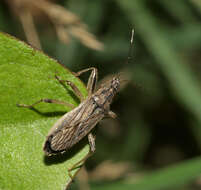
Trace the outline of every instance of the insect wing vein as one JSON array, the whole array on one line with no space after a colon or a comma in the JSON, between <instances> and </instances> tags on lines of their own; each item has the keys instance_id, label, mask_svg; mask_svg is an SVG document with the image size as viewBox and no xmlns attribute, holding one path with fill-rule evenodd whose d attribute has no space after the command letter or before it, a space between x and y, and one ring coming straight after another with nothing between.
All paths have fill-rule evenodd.
<instances>
[{"instance_id":1,"label":"insect wing vein","mask_svg":"<svg viewBox=\"0 0 201 190\"><path fill-rule=\"evenodd\" d=\"M104 114L96 113L98 114L95 114L87 118L82 122L80 123L76 129L75 133L73 134L72 141L71 140L72 144L71 146L72 146L78 142L92 130L96 125L104 116Z\"/></svg>"}]
</instances>

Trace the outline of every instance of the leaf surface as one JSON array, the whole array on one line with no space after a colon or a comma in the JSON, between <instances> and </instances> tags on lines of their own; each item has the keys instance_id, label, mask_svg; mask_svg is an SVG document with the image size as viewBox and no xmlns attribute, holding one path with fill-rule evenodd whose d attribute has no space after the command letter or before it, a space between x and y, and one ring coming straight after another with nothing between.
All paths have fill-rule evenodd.
<instances>
[{"instance_id":1,"label":"leaf surface","mask_svg":"<svg viewBox=\"0 0 201 190\"><path fill-rule=\"evenodd\" d=\"M72 81L86 97L87 91L84 84L69 71L56 61L41 52L14 38L5 34L0 33L0 121L0 189L13 189L17 190L26 189L41 189L58 190L65 189L66 184L70 183L71 180L68 175L68 168L83 158L88 152L89 148L86 141L82 142L71 151L59 156L45 157L43 150L43 143L48 132L57 119L71 109L61 105L41 103L35 106L33 110L16 106L16 103L31 104L43 98L56 99L68 102L75 105L80 104L70 87L64 88L54 77L55 74L63 79ZM73 175L77 171L72 171Z\"/></svg>"}]
</instances>

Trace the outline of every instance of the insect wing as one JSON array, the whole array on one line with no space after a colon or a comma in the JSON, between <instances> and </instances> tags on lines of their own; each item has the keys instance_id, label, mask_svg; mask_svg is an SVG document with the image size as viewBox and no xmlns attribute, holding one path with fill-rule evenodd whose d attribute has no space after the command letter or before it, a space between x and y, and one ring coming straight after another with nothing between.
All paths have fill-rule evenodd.
<instances>
[{"instance_id":1,"label":"insect wing","mask_svg":"<svg viewBox=\"0 0 201 190\"><path fill-rule=\"evenodd\" d=\"M79 106L73 110L67 113L55 123L53 127L50 130L46 139L44 146L44 152L48 155L56 154L60 152L62 152L71 147L71 145L70 147L72 137L76 129L77 128L75 127L79 125L80 117L78 113L84 112L83 111L83 105L81 105Z\"/></svg>"},{"instance_id":2,"label":"insect wing","mask_svg":"<svg viewBox=\"0 0 201 190\"><path fill-rule=\"evenodd\" d=\"M80 141L83 137L87 135L90 131L103 117L103 115L97 114L90 117L89 117L84 121L78 123L73 127L69 127L71 128L67 127L69 126L63 127L63 129L57 132L54 136L51 141L51 147L54 151L58 152L62 152L65 151L70 148L75 144Z\"/></svg>"},{"instance_id":3,"label":"insect wing","mask_svg":"<svg viewBox=\"0 0 201 190\"><path fill-rule=\"evenodd\" d=\"M98 114L95 114L89 117L84 121L79 124L76 128L75 133L74 133L72 138L72 142L71 146L72 146L78 142L92 130L96 125L99 121L101 121L104 116L104 114L96 113Z\"/></svg>"},{"instance_id":4,"label":"insect wing","mask_svg":"<svg viewBox=\"0 0 201 190\"><path fill-rule=\"evenodd\" d=\"M87 103L92 106L86 106L86 104L81 105L71 112L70 112L65 116L58 121L56 125L57 126L58 126L55 130L53 126L53 132L51 129L51 133L48 136L44 146L44 150L46 153L48 155L66 151L79 141L90 132L90 131L104 116L104 112L103 114L102 109L96 107L96 105L93 105L88 102Z\"/></svg>"}]
</instances>

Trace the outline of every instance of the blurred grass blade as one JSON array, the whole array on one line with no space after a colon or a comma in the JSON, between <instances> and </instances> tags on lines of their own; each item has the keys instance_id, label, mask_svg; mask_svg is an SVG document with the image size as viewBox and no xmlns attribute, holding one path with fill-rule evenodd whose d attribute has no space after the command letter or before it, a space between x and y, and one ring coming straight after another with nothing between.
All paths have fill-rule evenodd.
<instances>
[{"instance_id":1,"label":"blurred grass blade","mask_svg":"<svg viewBox=\"0 0 201 190\"><path fill-rule=\"evenodd\" d=\"M127 183L123 182L117 182L113 184L104 185L100 187L101 186L97 186L93 189L100 190L98 189L111 190L123 190L121 189L128 190L134 190L132 189L141 190L159 190L170 189L174 187L182 186L189 183L196 179L196 177L199 177L201 173L201 157L198 157L198 158L187 161L177 165L162 169L159 170L150 174L145 175L143 178L132 184L131 182Z\"/></svg>"},{"instance_id":2,"label":"blurred grass blade","mask_svg":"<svg viewBox=\"0 0 201 190\"><path fill-rule=\"evenodd\" d=\"M189 23L193 24L192 23L196 20L196 18L191 10L190 8L189 10L189 3L185 1L158 1L164 8L165 9L169 12L171 16L173 16L174 19L176 19L180 22L184 24Z\"/></svg>"},{"instance_id":3,"label":"blurred grass blade","mask_svg":"<svg viewBox=\"0 0 201 190\"><path fill-rule=\"evenodd\" d=\"M51 58L10 36L0 33L0 121L0 179L0 189L10 190L11 189L19 190L24 189L39 189L60 190L65 188L66 184L71 181L68 175L67 169L71 167L76 162L83 158L88 153L88 146L84 142L81 147L74 148L74 151L61 156L56 156L48 158L44 157L42 146L49 130L57 119L67 111L70 109L60 105L47 104L43 103L36 106L34 110L16 107L16 103L30 104L42 98L46 98L57 99L69 102L75 105L79 103L70 89L63 88L54 77L55 73L64 79L70 80L75 83L82 93L86 96L87 92L85 87L79 79L73 76L69 70L63 67Z\"/></svg>"},{"instance_id":4,"label":"blurred grass blade","mask_svg":"<svg viewBox=\"0 0 201 190\"><path fill-rule=\"evenodd\" d=\"M201 93L200 86L198 82L193 75L190 69L183 59L179 56L173 46L167 38L164 37L168 35L163 35L160 30L160 25L156 21L144 4L144 1L132 0L134 1L126 0L123 1L119 0L118 2L125 12L130 20L135 24L135 29L139 35L141 35L142 39L151 53L153 54L158 64L163 71L169 81L169 83L178 99L180 101L187 106L189 110L193 113L200 122L201 124Z\"/></svg>"}]
</instances>

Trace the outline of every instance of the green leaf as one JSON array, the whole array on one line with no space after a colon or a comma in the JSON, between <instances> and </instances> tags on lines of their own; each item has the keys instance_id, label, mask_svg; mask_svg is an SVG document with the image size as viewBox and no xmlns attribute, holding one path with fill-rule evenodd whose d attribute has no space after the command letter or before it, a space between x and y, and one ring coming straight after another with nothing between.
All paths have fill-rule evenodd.
<instances>
[{"instance_id":1,"label":"green leaf","mask_svg":"<svg viewBox=\"0 0 201 190\"><path fill-rule=\"evenodd\" d=\"M17 190L28 189L47 189L60 190L65 188L66 184L69 184L71 180L68 175L68 168L83 158L88 152L89 148L86 142L82 142L71 151L59 156L45 157L42 147L48 132L57 119L71 109L61 105L48 104L42 103L35 106L35 110L20 107L16 107L16 103L31 104L42 98L46 98L62 100L78 106L79 102L69 87L64 88L54 77L55 73L63 79L70 80L75 84L86 97L87 91L83 83L77 78L67 69L63 67L58 62L39 51L34 49L26 44L10 36L0 33L0 121L0 189L13 189ZM74 175L77 170L75 170L71 173Z\"/></svg>"}]
</instances>

